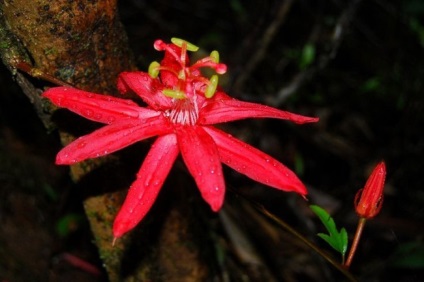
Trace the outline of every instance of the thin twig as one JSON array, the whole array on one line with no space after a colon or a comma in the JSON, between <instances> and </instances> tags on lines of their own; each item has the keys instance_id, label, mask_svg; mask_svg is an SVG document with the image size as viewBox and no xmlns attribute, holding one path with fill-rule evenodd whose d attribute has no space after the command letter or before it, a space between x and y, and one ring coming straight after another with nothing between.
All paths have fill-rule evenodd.
<instances>
[{"instance_id":1,"label":"thin twig","mask_svg":"<svg viewBox=\"0 0 424 282\"><path fill-rule=\"evenodd\" d=\"M265 30L261 39L259 39L260 45L256 52L250 57L246 66L244 66L243 71L240 75L236 81L234 85L234 89L239 89L250 76L253 71L257 65L263 58L265 55L269 45L274 38L283 22L285 21L287 13L288 13L293 3L293 0L287 0L282 2L279 7L275 17L266 30Z\"/></svg>"}]
</instances>

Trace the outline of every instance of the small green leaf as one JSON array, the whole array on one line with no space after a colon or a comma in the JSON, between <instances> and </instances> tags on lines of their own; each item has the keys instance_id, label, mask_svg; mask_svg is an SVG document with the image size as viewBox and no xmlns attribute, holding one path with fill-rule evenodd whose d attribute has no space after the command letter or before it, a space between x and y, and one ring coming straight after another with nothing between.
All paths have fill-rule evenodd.
<instances>
[{"instance_id":1,"label":"small green leaf","mask_svg":"<svg viewBox=\"0 0 424 282\"><path fill-rule=\"evenodd\" d=\"M311 205L310 207L312 211L316 214L327 230L329 234L319 233L316 235L318 236L329 244L333 248L338 252L344 257L346 253L348 244L348 236L345 228L341 228L340 232L338 231L335 223L333 219L325 210L320 207L316 205Z\"/></svg>"}]
</instances>

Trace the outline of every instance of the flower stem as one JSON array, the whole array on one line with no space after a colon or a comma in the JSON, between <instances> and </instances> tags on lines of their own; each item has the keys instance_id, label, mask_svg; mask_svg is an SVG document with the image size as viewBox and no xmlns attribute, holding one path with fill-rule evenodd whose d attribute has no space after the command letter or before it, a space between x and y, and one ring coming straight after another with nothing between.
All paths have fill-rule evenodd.
<instances>
[{"instance_id":1,"label":"flower stem","mask_svg":"<svg viewBox=\"0 0 424 282\"><path fill-rule=\"evenodd\" d=\"M358 222L357 228L355 234L347 259L344 265L347 268L349 268L356 252L357 247L359 243L361 236L363 230L366 222L366 218L362 217L361 217Z\"/></svg>"}]
</instances>

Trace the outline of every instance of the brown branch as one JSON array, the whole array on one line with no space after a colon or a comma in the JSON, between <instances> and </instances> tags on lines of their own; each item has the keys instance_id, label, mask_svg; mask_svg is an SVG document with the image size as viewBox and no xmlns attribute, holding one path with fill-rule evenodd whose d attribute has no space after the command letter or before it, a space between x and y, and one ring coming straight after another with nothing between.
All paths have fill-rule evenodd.
<instances>
[{"instance_id":1,"label":"brown branch","mask_svg":"<svg viewBox=\"0 0 424 282\"><path fill-rule=\"evenodd\" d=\"M262 37L257 41L260 43L257 50L249 59L247 65L243 67L243 71L238 78L234 84L234 89L240 89L241 87L250 76L253 71L260 62L263 59L270 44L276 35L279 29L284 22L287 14L290 10L294 0L288 0L286 1L282 1L275 16L273 20L265 30Z\"/></svg>"}]
</instances>

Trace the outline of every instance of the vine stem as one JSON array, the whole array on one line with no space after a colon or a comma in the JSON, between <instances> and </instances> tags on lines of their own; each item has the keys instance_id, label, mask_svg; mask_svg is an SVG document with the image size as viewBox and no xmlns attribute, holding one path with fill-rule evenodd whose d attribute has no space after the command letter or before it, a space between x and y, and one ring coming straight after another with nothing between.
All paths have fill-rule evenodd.
<instances>
[{"instance_id":1,"label":"vine stem","mask_svg":"<svg viewBox=\"0 0 424 282\"><path fill-rule=\"evenodd\" d=\"M289 225L284 221L273 214L260 205L254 205L258 210L267 217L274 221L276 224L283 228L296 237L305 244L320 255L345 276L349 281L356 282L357 280L349 271L347 267L337 262L334 258L330 256L309 240L304 236L295 230ZM353 249L353 245L352 247L351 251ZM349 256L348 259L349 261Z\"/></svg>"},{"instance_id":2,"label":"vine stem","mask_svg":"<svg viewBox=\"0 0 424 282\"><path fill-rule=\"evenodd\" d=\"M344 265L347 269L350 267L351 263L356 252L357 247L359 243L362 233L363 230L366 222L366 218L362 217L361 217L358 222L358 223L354 238L352 242L352 246L351 247L346 261Z\"/></svg>"}]
</instances>

